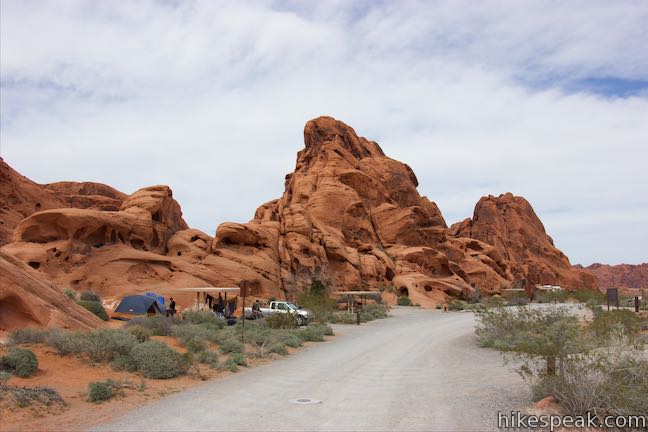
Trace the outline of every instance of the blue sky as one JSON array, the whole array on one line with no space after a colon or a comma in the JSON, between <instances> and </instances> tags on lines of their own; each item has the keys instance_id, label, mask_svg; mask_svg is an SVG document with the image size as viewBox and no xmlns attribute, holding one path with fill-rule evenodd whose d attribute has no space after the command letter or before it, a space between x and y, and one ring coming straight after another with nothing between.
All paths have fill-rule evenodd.
<instances>
[{"instance_id":1,"label":"blue sky","mask_svg":"<svg viewBox=\"0 0 648 432\"><path fill-rule=\"evenodd\" d=\"M509 191L529 199L550 234L573 263L636 263L648 261L643 245L648 242L648 51L648 3L636 1L391 1L264 2L174 1L104 2L66 0L53 2L3 0L0 4L0 154L10 165L37 182L68 180L104 182L129 193L148 184L170 184L189 224L213 235L219 222L250 220L257 206L282 194L284 175L294 169L295 153L303 147L303 123L319 115L331 115L353 126L358 133L379 142L387 154L412 166L420 180L419 192L437 202L450 224L470 216L479 197Z\"/></svg>"}]
</instances>

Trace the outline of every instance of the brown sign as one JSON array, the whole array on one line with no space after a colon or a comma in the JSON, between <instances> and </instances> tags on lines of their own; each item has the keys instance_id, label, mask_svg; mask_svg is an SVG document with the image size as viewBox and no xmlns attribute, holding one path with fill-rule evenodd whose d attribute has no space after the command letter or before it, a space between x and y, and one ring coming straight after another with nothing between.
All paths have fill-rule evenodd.
<instances>
[{"instance_id":1,"label":"brown sign","mask_svg":"<svg viewBox=\"0 0 648 432\"><path fill-rule=\"evenodd\" d=\"M607 291L607 305L609 310L610 305L615 305L618 309L619 305L619 293L617 288L608 288Z\"/></svg>"}]
</instances>

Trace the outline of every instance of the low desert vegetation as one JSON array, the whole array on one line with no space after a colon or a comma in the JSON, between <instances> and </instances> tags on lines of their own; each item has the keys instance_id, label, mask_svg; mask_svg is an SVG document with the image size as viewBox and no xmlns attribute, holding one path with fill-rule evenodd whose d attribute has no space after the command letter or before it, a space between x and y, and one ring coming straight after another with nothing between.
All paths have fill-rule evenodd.
<instances>
[{"instance_id":1,"label":"low desert vegetation","mask_svg":"<svg viewBox=\"0 0 648 432\"><path fill-rule=\"evenodd\" d=\"M21 348L11 348L8 353L0 358L0 370L6 371L19 377L28 377L34 374L38 368L38 360L32 350Z\"/></svg>"},{"instance_id":2,"label":"low desert vegetation","mask_svg":"<svg viewBox=\"0 0 648 432\"><path fill-rule=\"evenodd\" d=\"M111 399L116 396L120 396L124 393L122 388L123 384L121 382L109 379L110 380L95 382L90 382L88 386L88 402L101 403Z\"/></svg>"},{"instance_id":3,"label":"low desert vegetation","mask_svg":"<svg viewBox=\"0 0 648 432\"><path fill-rule=\"evenodd\" d=\"M476 337L479 345L495 349L506 353L506 358L519 364L518 371L530 385L536 400L553 395L568 414L575 415L590 412L599 417L610 415L646 415L648 408L648 361L644 349L644 340L640 333L641 319L632 312L624 310L604 311L600 308L596 309L592 321L582 321L565 308L533 309L520 307L515 309L507 308L484 308L477 311Z\"/></svg>"},{"instance_id":4,"label":"low desert vegetation","mask_svg":"<svg viewBox=\"0 0 648 432\"><path fill-rule=\"evenodd\" d=\"M65 407L67 404L57 391L50 387L46 386L24 387L8 385L4 383L0 383L0 399L9 398L14 405L21 408L37 405L48 407L53 406Z\"/></svg>"},{"instance_id":5,"label":"low desert vegetation","mask_svg":"<svg viewBox=\"0 0 648 432\"><path fill-rule=\"evenodd\" d=\"M187 315L185 320L161 317L140 318L129 321L123 329L99 329L88 332L75 332L58 329L49 330L29 328L18 329L9 335L10 350L2 359L2 372L27 377L37 369L38 363L32 351L18 346L28 344L40 344L53 347L60 356L76 356L90 363L110 364L113 369L136 373L146 378L157 379L169 379L192 372L201 363L213 369L236 371L239 367L248 365L248 358L268 358L274 355L287 355L289 348L297 348L305 342L318 342L333 334L332 328L323 324L312 324L304 327L282 326L274 327L264 320L247 322L227 327L210 313L195 312ZM151 339L156 335L171 336L187 349L187 353L181 353L171 348L165 342ZM103 386L98 383L97 395L108 393ZM95 401L102 400L99 395Z\"/></svg>"}]
</instances>

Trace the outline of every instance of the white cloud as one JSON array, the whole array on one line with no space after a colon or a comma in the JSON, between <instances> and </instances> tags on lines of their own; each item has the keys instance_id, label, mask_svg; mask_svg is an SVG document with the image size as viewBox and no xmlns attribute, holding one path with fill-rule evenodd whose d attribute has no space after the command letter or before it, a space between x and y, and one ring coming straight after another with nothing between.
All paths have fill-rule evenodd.
<instances>
[{"instance_id":1,"label":"white cloud","mask_svg":"<svg viewBox=\"0 0 648 432\"><path fill-rule=\"evenodd\" d=\"M647 39L648 7L638 2L399 2L380 4L371 2L263 3L223 2L134 2L1 2L0 27L2 156L19 171L40 183L64 179L102 181L128 192L149 184L166 183L172 187L189 223L212 234L220 221L250 219L256 206L283 193L283 175L293 170L296 152L303 146L302 125L315 115L333 115L354 127L358 133L379 141L388 155L412 165L420 180L420 192L437 201L450 223L470 216L479 196L510 191L528 198L559 247L575 262L639 262L647 260L641 245L648 241L648 175L645 168L648 151L648 98L645 93L629 98L606 98L585 92L568 93L559 89L565 81L598 76L648 80L648 51L641 43Z\"/></svg>"}]
</instances>

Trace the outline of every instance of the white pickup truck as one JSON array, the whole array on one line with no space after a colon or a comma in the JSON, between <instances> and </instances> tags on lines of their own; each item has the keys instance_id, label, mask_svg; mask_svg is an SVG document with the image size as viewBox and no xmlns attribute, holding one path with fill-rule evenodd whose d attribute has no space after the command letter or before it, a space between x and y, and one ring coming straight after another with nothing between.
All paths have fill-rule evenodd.
<instances>
[{"instance_id":1,"label":"white pickup truck","mask_svg":"<svg viewBox=\"0 0 648 432\"><path fill-rule=\"evenodd\" d=\"M260 307L260 313L263 318L276 313L289 313L294 314L298 324L301 325L305 325L314 319L314 314L309 310L300 308L291 302L283 301L271 301L268 307ZM247 319L254 319L257 318L253 316L251 307L246 307L244 311L244 317Z\"/></svg>"}]
</instances>

